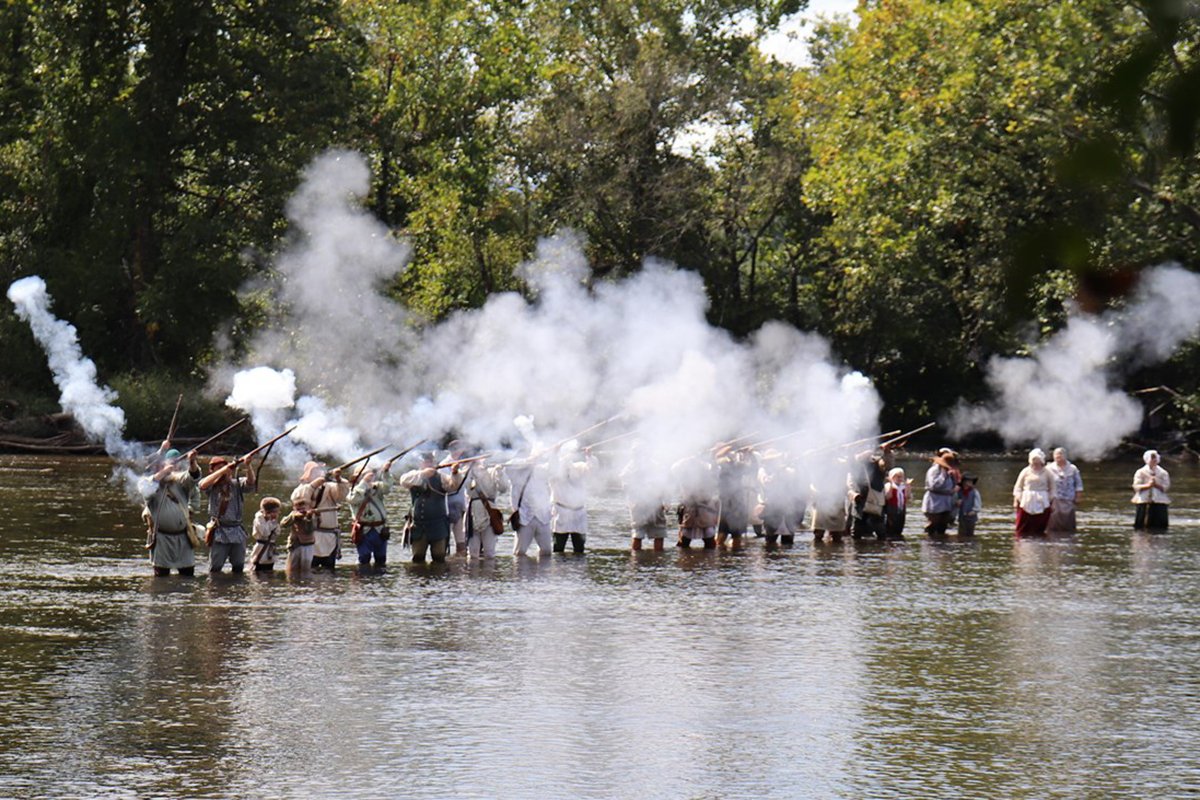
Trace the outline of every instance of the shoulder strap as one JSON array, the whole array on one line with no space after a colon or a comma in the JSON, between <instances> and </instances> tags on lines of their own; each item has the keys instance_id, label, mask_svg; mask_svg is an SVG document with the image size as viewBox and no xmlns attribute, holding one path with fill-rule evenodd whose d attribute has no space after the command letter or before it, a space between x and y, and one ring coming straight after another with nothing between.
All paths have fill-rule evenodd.
<instances>
[{"instance_id":1,"label":"shoulder strap","mask_svg":"<svg viewBox=\"0 0 1200 800\"><path fill-rule=\"evenodd\" d=\"M529 474L522 486L517 500L514 504L514 510L519 508L525 491L532 478L533 470L531 466Z\"/></svg>"}]
</instances>

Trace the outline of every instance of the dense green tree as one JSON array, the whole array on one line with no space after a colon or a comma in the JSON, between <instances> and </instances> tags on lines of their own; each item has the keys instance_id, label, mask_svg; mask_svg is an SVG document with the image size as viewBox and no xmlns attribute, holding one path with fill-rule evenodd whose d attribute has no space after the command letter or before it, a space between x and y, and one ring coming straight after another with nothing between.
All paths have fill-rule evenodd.
<instances>
[{"instance_id":1,"label":"dense green tree","mask_svg":"<svg viewBox=\"0 0 1200 800\"><path fill-rule=\"evenodd\" d=\"M300 166L344 130L356 60L338 18L340 4L331 0L284 0L267 4L82 0L65 4L10 3L3 19L9 47L10 90L23 98L15 113L0 130L0 177L18 199L1 209L22 233L1 240L6 274L39 273L46 278L60 313L76 323L87 350L111 370L156 365L185 366L209 348L216 323L236 312L236 290L252 268L243 254L270 241L280 229L282 205Z\"/></svg>"},{"instance_id":2,"label":"dense green tree","mask_svg":"<svg viewBox=\"0 0 1200 800\"><path fill-rule=\"evenodd\" d=\"M979 385L977 363L988 354L1013 350L1012 324L1051 310L1061 298L1018 292L1009 304L1005 289L1018 244L1039 249L1049 269L1069 270L1100 256L1077 237L1056 234L1059 219L1097 214L1099 198L1058 181L1059 168L1075 141L1101 133L1106 120L1087 113L1087 77L1117 62L1114 44L1124 41L1135 23L1126 7L1100 2L947 1L880 2L864 14L856 32L839 32L819 63L807 113L816 120L812 134L814 165L804 182L807 201L830 216L823 236L839 264L829 307L829 329L842 352L877 378L888 399L927 414L959 394L956 390L939 399L929 386L951 386L967 391ZM1070 288L1070 283L1042 281L1038 287Z\"/></svg>"}]
</instances>

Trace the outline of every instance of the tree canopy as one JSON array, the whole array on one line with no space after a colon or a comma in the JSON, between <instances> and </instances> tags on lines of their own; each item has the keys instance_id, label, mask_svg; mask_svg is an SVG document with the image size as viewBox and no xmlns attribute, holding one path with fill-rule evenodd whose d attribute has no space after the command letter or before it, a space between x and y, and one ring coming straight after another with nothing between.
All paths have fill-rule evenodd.
<instances>
[{"instance_id":1,"label":"tree canopy","mask_svg":"<svg viewBox=\"0 0 1200 800\"><path fill-rule=\"evenodd\" d=\"M516 0L282 0L270 3L84 0L57 5L17 0L0 8L0 276L40 275L104 372L199 373L221 337L243 338L260 319L237 290L264 269L286 229L282 211L304 165L327 146L359 149L373 167L370 210L413 246L413 263L388 290L429 320L481 304L492 291L522 288L514 272L543 236L568 228L582 233L597 282L633 273L652 257L701 273L710 292L712 322L744 336L769 319L783 319L827 336L840 356L875 380L895 416L929 415L983 389L981 365L992 354L1013 354L1060 325L1068 298L1096 308L1120 299L1141 267L1170 259L1195 269L1200 218L1196 134L1200 111L1199 21L1187 3L1085 0L878 0L860 3L859 20L819 24L805 65L780 64L759 50L761 37L805 4L800 0ZM0 339L12 359L0 382L9 393L47 390L41 356L7 308L0 316ZM1186 394L1198 389L1186 352L1165 374Z\"/></svg>"}]
</instances>

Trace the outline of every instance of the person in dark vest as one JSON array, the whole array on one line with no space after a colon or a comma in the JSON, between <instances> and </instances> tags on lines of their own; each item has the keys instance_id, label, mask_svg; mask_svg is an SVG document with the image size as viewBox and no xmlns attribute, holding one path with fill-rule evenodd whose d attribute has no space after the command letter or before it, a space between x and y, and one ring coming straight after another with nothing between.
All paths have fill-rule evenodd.
<instances>
[{"instance_id":1,"label":"person in dark vest","mask_svg":"<svg viewBox=\"0 0 1200 800\"><path fill-rule=\"evenodd\" d=\"M436 468L436 455L432 451L421 454L421 466L403 474L399 480L402 487L409 489L412 501L411 518L411 543L413 563L425 563L427 551L434 563L443 563L446 559L451 532L451 523L447 500L447 496L457 490L459 482L457 465L449 474L440 472Z\"/></svg>"},{"instance_id":2,"label":"person in dark vest","mask_svg":"<svg viewBox=\"0 0 1200 800\"><path fill-rule=\"evenodd\" d=\"M872 537L879 541L887 540L884 515L886 499L887 473L891 466L890 453L886 447L879 451L866 451L858 454L851 462L848 476L849 510L852 521L851 536L856 540Z\"/></svg>"}]
</instances>

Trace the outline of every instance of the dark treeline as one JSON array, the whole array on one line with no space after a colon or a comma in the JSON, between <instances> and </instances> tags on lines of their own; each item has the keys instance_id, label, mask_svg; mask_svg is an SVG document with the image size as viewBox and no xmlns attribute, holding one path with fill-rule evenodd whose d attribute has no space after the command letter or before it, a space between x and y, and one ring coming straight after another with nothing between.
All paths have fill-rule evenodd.
<instances>
[{"instance_id":1,"label":"dark treeline","mask_svg":"<svg viewBox=\"0 0 1200 800\"><path fill-rule=\"evenodd\" d=\"M709 289L712 321L740 335L775 317L829 337L842 358L874 379L895 417L928 418L959 397L977 397L987 356L1017 352L1061 324L1068 299L1096 309L1122 297L1142 267L1169 259L1196 268L1200 195L1195 142L1200 78L1198 22L1181 2L1092 0L881 0L861 3L859 25L826 24L815 33L809 67L791 67L764 57L754 43L802 0L621 0L583 4L566 0L273 0L265 3L102 0L50 3L17 0L0 6L0 280L38 273L47 280L57 314L77 325L84 348L127 404L140 387L172 404L176 395L155 383L199 381L217 346L236 346L263 318L261 297L237 290L266 269L285 235L284 209L304 165L329 146L360 150L374 167L370 210L413 245L413 262L388 291L430 319L482 303L490 292L521 288L513 273L541 236L569 227L585 235L597 280L620 278L653 256L702 273ZM53 395L42 354L6 303L0 316L0 393L25 405ZM1130 387L1171 384L1182 426L1199 400L1200 355L1190 347L1165 366L1130 377Z\"/></svg>"}]
</instances>

